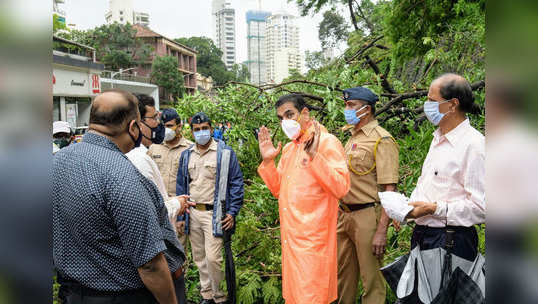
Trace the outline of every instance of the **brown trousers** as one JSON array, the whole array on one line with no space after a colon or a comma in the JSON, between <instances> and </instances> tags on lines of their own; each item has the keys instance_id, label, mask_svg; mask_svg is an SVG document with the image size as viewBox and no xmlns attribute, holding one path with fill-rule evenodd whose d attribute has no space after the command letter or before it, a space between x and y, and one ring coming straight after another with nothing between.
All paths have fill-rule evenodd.
<instances>
[{"instance_id":1,"label":"brown trousers","mask_svg":"<svg viewBox=\"0 0 538 304\"><path fill-rule=\"evenodd\" d=\"M381 263L372 252L372 240L377 228L381 213L381 207L378 203L375 207L371 207L347 213L339 210L337 231L338 253L338 304L355 304L359 279L359 273L364 290L361 303L366 304L385 304L386 291L383 277L380 271Z\"/></svg>"}]
</instances>

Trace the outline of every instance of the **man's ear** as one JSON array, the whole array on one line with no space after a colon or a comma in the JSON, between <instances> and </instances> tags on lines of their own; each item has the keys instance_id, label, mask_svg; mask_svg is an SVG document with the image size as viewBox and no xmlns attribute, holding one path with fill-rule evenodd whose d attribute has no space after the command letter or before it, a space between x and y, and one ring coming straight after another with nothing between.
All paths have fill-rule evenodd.
<instances>
[{"instance_id":1,"label":"man's ear","mask_svg":"<svg viewBox=\"0 0 538 304\"><path fill-rule=\"evenodd\" d=\"M305 106L300 113L301 115L302 113L302 116L309 118L310 118L309 115L309 111L308 107Z\"/></svg>"},{"instance_id":2,"label":"man's ear","mask_svg":"<svg viewBox=\"0 0 538 304\"><path fill-rule=\"evenodd\" d=\"M133 137L137 137L135 136L136 132L135 129L137 129L136 124L137 126L137 124L136 120L133 120L129 122L129 125L128 132L131 132L131 135L133 135ZM138 124L138 131L141 132L140 127Z\"/></svg>"},{"instance_id":3,"label":"man's ear","mask_svg":"<svg viewBox=\"0 0 538 304\"><path fill-rule=\"evenodd\" d=\"M457 98L453 98L450 100L451 110L452 112L456 112L456 111L458 107L460 102L459 101Z\"/></svg>"}]
</instances>

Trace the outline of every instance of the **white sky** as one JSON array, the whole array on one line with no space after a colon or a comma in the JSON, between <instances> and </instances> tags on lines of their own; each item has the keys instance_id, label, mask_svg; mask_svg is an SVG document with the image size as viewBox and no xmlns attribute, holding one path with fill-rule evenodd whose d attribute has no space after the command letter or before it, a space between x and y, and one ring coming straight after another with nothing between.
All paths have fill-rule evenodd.
<instances>
[{"instance_id":1,"label":"white sky","mask_svg":"<svg viewBox=\"0 0 538 304\"><path fill-rule=\"evenodd\" d=\"M159 33L171 39L182 37L201 36L212 37L211 18L211 0L134 0L134 10L150 13L150 28ZM108 8L108 0L67 0L59 7L66 12L66 24L76 24L76 29L89 29L105 23L104 15ZM230 0L232 5L236 12L236 40L237 64L247 60L246 19L245 15L248 10L258 8L258 0ZM300 47L303 54L305 50L313 51L322 49L318 36L318 26L322 19L322 12L313 16L302 17L297 20L300 30ZM262 0L262 9L273 12L282 9L296 16L300 16L295 2L289 3L285 0Z\"/></svg>"}]
</instances>

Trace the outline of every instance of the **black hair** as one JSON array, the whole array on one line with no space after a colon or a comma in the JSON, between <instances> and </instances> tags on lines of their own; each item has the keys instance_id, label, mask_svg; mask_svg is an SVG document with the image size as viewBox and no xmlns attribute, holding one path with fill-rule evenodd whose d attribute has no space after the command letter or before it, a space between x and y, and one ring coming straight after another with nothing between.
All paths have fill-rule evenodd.
<instances>
[{"instance_id":1,"label":"black hair","mask_svg":"<svg viewBox=\"0 0 538 304\"><path fill-rule=\"evenodd\" d=\"M305 107L308 108L308 106L305 102L302 96L303 95L295 94L288 94L280 97L275 104L275 108L277 109L284 104L289 102L293 103L294 106L300 113Z\"/></svg>"},{"instance_id":2,"label":"black hair","mask_svg":"<svg viewBox=\"0 0 538 304\"><path fill-rule=\"evenodd\" d=\"M481 111L480 107L474 102L474 98L471 86L469 82L462 77L456 74L448 73L440 76L438 79L446 77L448 79L443 79L440 84L440 93L444 100L449 100L453 98L457 98L459 102L459 107L463 112L473 114L479 114Z\"/></svg>"},{"instance_id":3,"label":"black hair","mask_svg":"<svg viewBox=\"0 0 538 304\"><path fill-rule=\"evenodd\" d=\"M89 123L112 127L116 129L122 127L127 122L137 119L138 111L138 100L132 93L118 89L112 89L104 92L114 92L122 95L127 102L123 104L120 104L113 108L105 110L100 106L93 103L91 104Z\"/></svg>"},{"instance_id":4,"label":"black hair","mask_svg":"<svg viewBox=\"0 0 538 304\"><path fill-rule=\"evenodd\" d=\"M135 95L138 100L138 107L141 117L142 121L146 115L147 111L146 107L155 107L155 103L154 98L146 94L135 94Z\"/></svg>"}]
</instances>

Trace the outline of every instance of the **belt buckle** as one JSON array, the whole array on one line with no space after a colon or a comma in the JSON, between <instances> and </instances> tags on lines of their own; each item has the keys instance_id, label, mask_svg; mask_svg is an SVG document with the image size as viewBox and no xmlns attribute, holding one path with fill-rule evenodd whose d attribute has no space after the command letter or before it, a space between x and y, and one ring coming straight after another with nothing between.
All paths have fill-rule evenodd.
<instances>
[{"instance_id":1,"label":"belt buckle","mask_svg":"<svg viewBox=\"0 0 538 304\"><path fill-rule=\"evenodd\" d=\"M206 210L205 205L201 204L196 204L195 207L196 210L204 211Z\"/></svg>"}]
</instances>

